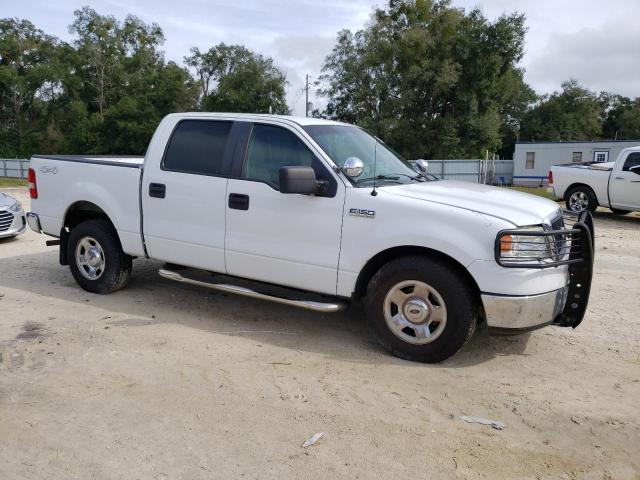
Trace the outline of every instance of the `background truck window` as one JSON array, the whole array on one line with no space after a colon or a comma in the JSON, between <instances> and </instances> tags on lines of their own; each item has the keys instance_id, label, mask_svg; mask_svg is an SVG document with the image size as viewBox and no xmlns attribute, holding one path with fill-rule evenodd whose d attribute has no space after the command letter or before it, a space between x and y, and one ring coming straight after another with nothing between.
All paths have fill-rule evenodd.
<instances>
[{"instance_id":1,"label":"background truck window","mask_svg":"<svg viewBox=\"0 0 640 480\"><path fill-rule=\"evenodd\" d=\"M210 175L221 174L224 152L232 122L193 120L183 120L176 127L169 142L163 162L163 169L177 172Z\"/></svg>"},{"instance_id":2,"label":"background truck window","mask_svg":"<svg viewBox=\"0 0 640 480\"><path fill-rule=\"evenodd\" d=\"M527 152L526 154L526 158L525 169L534 169L535 165L535 152Z\"/></svg>"},{"instance_id":3,"label":"background truck window","mask_svg":"<svg viewBox=\"0 0 640 480\"><path fill-rule=\"evenodd\" d=\"M582 162L582 152L573 152L572 159L572 161L577 163Z\"/></svg>"},{"instance_id":4,"label":"background truck window","mask_svg":"<svg viewBox=\"0 0 640 480\"><path fill-rule=\"evenodd\" d=\"M640 165L640 152L633 152L628 155L623 166L623 171L629 171L632 167Z\"/></svg>"}]
</instances>

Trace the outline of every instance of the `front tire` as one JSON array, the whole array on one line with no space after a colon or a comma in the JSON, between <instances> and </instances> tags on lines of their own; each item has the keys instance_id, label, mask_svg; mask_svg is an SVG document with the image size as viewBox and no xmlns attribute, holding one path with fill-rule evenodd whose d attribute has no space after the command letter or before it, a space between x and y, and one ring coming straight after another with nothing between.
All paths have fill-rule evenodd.
<instances>
[{"instance_id":1,"label":"front tire","mask_svg":"<svg viewBox=\"0 0 640 480\"><path fill-rule=\"evenodd\" d=\"M409 256L394 260L383 266L373 277L368 286L364 302L365 312L370 327L379 343L394 355L408 360L429 363L440 362L455 354L472 336L476 326L478 303L474 288L453 268L443 261L420 256Z\"/></svg>"},{"instance_id":2,"label":"front tire","mask_svg":"<svg viewBox=\"0 0 640 480\"><path fill-rule=\"evenodd\" d=\"M122 288L127 284L130 278L132 269L132 258L123 252L117 233L111 223L102 219L83 221L70 232L67 248L67 256L72 274L77 283L85 290L93 293L106 294Z\"/></svg>"},{"instance_id":3,"label":"front tire","mask_svg":"<svg viewBox=\"0 0 640 480\"><path fill-rule=\"evenodd\" d=\"M598 205L597 198L591 187L581 185L573 188L566 193L565 200L567 209L577 213L587 210L591 213L594 213Z\"/></svg>"}]
</instances>

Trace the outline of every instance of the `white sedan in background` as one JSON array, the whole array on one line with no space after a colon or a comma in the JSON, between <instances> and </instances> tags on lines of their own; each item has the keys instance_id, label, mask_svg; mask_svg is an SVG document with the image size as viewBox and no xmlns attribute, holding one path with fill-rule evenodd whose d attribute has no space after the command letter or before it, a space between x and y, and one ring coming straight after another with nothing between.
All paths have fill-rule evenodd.
<instances>
[{"instance_id":1,"label":"white sedan in background","mask_svg":"<svg viewBox=\"0 0 640 480\"><path fill-rule=\"evenodd\" d=\"M17 236L26 230L26 217L21 204L18 200L11 196L0 192L0 239Z\"/></svg>"}]
</instances>

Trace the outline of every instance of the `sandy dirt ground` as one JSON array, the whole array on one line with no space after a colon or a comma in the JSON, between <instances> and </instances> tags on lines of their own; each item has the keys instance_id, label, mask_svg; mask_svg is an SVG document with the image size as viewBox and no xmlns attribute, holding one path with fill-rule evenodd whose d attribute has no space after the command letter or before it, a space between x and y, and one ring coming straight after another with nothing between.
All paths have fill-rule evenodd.
<instances>
[{"instance_id":1,"label":"sandy dirt ground","mask_svg":"<svg viewBox=\"0 0 640 480\"><path fill-rule=\"evenodd\" d=\"M0 479L46 479L377 478L408 479L423 478L640 479L640 214L618 218L604 210L596 214L597 243L596 270L590 306L584 324L575 330L551 327L519 337L491 337L482 328L459 354L440 365L409 363L388 355L371 339L357 307L343 314L326 315L215 293L158 278L158 262L135 260L133 281L127 289L105 297L86 293L75 284L67 268L58 265L57 248L44 246L44 237L29 232L14 240L0 240ZM460 415L475 415L505 422L505 430L462 422ZM301 443L316 432L327 432L319 442L305 449ZM24 190L15 190L23 199L28 208Z\"/></svg>"}]
</instances>

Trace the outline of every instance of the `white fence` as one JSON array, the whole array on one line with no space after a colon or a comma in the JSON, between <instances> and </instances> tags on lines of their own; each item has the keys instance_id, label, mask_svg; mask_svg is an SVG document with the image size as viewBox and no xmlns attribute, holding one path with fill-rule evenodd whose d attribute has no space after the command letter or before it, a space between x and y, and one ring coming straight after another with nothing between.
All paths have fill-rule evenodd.
<instances>
[{"instance_id":1,"label":"white fence","mask_svg":"<svg viewBox=\"0 0 640 480\"><path fill-rule=\"evenodd\" d=\"M29 160L23 159L0 159L0 177L6 177L13 178L26 179L28 174Z\"/></svg>"},{"instance_id":2,"label":"white fence","mask_svg":"<svg viewBox=\"0 0 640 480\"><path fill-rule=\"evenodd\" d=\"M513 176L513 160L492 160L470 159L448 159L446 160L428 160L429 166L428 170L430 174L434 175L441 179L457 180L496 185L511 185Z\"/></svg>"},{"instance_id":3,"label":"white fence","mask_svg":"<svg viewBox=\"0 0 640 480\"><path fill-rule=\"evenodd\" d=\"M497 185L511 185L513 176L513 160L448 159L446 160L428 160L429 166L429 173L443 179L458 180ZM23 159L0 159L0 177L6 177L26 179L29 166L29 160Z\"/></svg>"}]
</instances>

